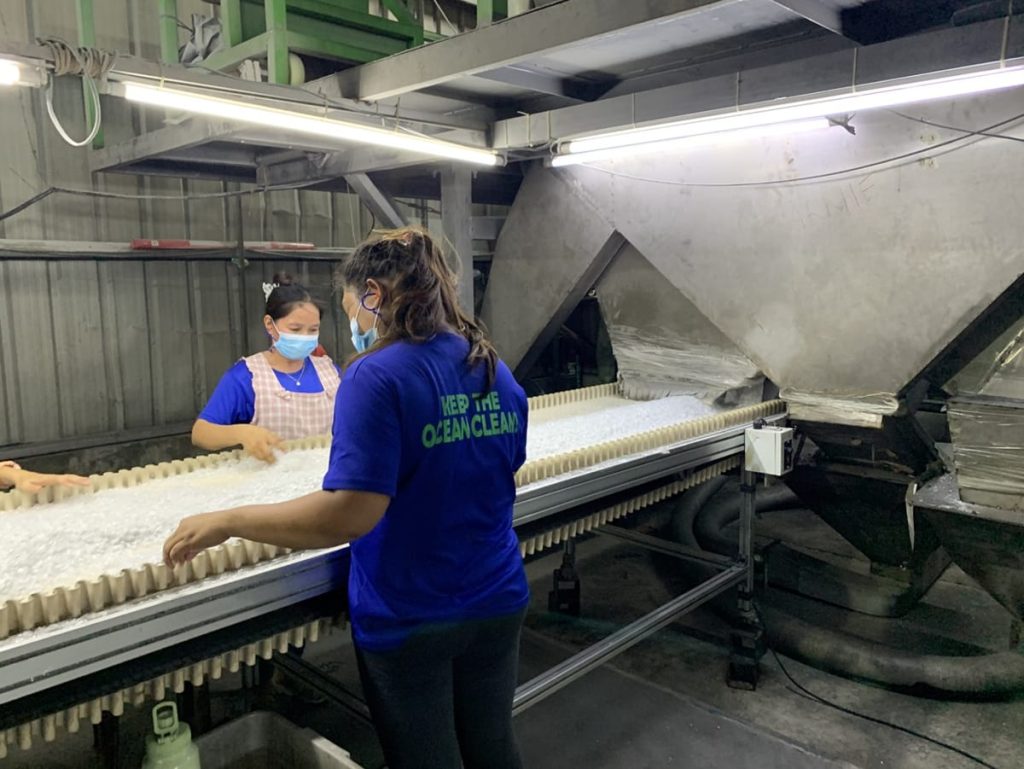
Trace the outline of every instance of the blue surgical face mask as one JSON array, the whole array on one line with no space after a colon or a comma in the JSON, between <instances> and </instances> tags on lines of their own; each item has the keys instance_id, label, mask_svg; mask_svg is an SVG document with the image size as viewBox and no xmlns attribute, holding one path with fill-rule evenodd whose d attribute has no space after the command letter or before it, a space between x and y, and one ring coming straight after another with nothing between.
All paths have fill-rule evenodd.
<instances>
[{"instance_id":1,"label":"blue surgical face mask","mask_svg":"<svg viewBox=\"0 0 1024 769\"><path fill-rule=\"evenodd\" d=\"M318 345L318 335L305 335L280 332L274 322L274 328L278 331L279 337L274 343L274 349L281 355L287 359L295 361L303 360L311 355Z\"/></svg>"},{"instance_id":2,"label":"blue surgical face mask","mask_svg":"<svg viewBox=\"0 0 1024 769\"><path fill-rule=\"evenodd\" d=\"M361 331L356 318L350 319L351 336L354 347L357 353L363 353L373 345L377 338L377 332L375 326L364 332Z\"/></svg>"},{"instance_id":3,"label":"blue surgical face mask","mask_svg":"<svg viewBox=\"0 0 1024 769\"><path fill-rule=\"evenodd\" d=\"M379 314L377 310L366 307L365 301L369 293L365 293L360 299L360 307L357 309L356 316L350 319L351 338L357 354L361 354L370 348L377 341L377 333L376 328L379 318ZM360 309L365 309L375 315L373 326L365 332L362 332L358 323L358 317Z\"/></svg>"}]
</instances>

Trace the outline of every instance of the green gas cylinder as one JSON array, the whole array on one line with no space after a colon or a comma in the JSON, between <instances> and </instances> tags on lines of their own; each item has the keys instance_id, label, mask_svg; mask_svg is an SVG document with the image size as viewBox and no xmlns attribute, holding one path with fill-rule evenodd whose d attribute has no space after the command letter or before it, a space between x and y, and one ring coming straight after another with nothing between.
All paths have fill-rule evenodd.
<instances>
[{"instance_id":1,"label":"green gas cylinder","mask_svg":"<svg viewBox=\"0 0 1024 769\"><path fill-rule=\"evenodd\" d=\"M192 742L189 724L179 723L176 702L161 702L152 709L153 734L146 736L146 754L141 769L201 769L198 747Z\"/></svg>"}]
</instances>

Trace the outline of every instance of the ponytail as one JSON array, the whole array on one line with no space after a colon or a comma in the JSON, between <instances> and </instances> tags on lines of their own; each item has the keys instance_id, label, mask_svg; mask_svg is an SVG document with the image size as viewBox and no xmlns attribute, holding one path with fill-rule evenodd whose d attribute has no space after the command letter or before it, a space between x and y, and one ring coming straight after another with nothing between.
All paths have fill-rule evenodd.
<instances>
[{"instance_id":1,"label":"ponytail","mask_svg":"<svg viewBox=\"0 0 1024 769\"><path fill-rule=\"evenodd\" d=\"M457 292L458 280L436 241L424 229L408 227L401 229L377 232L357 247L352 255L338 270L335 277L336 289L351 289L360 293L371 278L382 286L379 310L381 319L377 344L369 350L399 341L424 342L447 329L464 337L470 345L466 363L472 368L485 366L486 392L492 389L496 374L498 356L481 323L459 305Z\"/></svg>"}]
</instances>

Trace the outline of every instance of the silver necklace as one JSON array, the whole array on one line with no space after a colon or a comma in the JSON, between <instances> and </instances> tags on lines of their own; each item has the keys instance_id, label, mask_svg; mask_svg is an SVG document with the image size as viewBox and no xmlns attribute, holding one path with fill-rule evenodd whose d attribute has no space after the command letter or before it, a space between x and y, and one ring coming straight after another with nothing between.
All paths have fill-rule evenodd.
<instances>
[{"instance_id":1,"label":"silver necklace","mask_svg":"<svg viewBox=\"0 0 1024 769\"><path fill-rule=\"evenodd\" d=\"M293 381L296 387L300 387L302 377L304 374L309 360L308 356L304 361L302 367L296 376L288 372L280 372Z\"/></svg>"}]
</instances>

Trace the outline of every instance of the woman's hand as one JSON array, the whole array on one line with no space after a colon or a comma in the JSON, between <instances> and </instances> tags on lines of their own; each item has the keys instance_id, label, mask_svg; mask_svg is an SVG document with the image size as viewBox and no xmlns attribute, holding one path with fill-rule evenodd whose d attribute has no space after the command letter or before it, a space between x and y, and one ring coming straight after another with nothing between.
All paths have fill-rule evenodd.
<instances>
[{"instance_id":1,"label":"woman's hand","mask_svg":"<svg viewBox=\"0 0 1024 769\"><path fill-rule=\"evenodd\" d=\"M12 486L23 493L34 494L46 487L54 485L87 487L92 484L89 478L71 474L47 474L28 471L23 469L16 463L12 461L1 461L0 466L0 486Z\"/></svg>"},{"instance_id":2,"label":"woman's hand","mask_svg":"<svg viewBox=\"0 0 1024 769\"><path fill-rule=\"evenodd\" d=\"M265 428L254 425L235 425L239 433L240 442L246 452L250 455L269 464L276 462L275 449L283 449L283 440L278 436Z\"/></svg>"},{"instance_id":3,"label":"woman's hand","mask_svg":"<svg viewBox=\"0 0 1024 769\"><path fill-rule=\"evenodd\" d=\"M180 522L176 530L166 541L163 548L163 560L170 568L188 562L203 550L221 544L231 536L227 527L230 510L188 516Z\"/></svg>"},{"instance_id":4,"label":"woman's hand","mask_svg":"<svg viewBox=\"0 0 1024 769\"><path fill-rule=\"evenodd\" d=\"M91 486L90 478L71 474L44 474L21 470L16 480L15 488L25 493L37 493L45 487L58 485L70 487L87 487Z\"/></svg>"}]
</instances>

